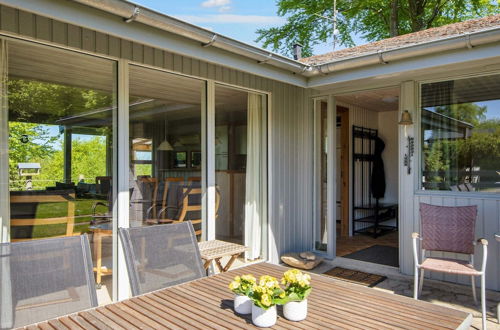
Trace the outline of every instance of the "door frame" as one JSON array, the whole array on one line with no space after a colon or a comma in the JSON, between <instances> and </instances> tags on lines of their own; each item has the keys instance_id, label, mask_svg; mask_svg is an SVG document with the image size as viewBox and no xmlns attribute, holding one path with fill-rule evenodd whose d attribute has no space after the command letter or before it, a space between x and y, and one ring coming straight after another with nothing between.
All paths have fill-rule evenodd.
<instances>
[{"instance_id":1,"label":"door frame","mask_svg":"<svg viewBox=\"0 0 500 330\"><path fill-rule=\"evenodd\" d=\"M312 249L318 254L323 256L328 259L334 259L336 254L336 183L336 105L336 101L332 94L327 96L313 98L313 151L313 202L313 232ZM327 117L327 177L327 202L326 222L327 234L327 250L323 251L316 249L317 234L318 226L318 220L321 215L321 183L320 162L318 158L321 152L321 142L318 135L318 130L321 126L321 113L318 117L318 113L322 108L321 103L326 103Z\"/></svg>"}]
</instances>

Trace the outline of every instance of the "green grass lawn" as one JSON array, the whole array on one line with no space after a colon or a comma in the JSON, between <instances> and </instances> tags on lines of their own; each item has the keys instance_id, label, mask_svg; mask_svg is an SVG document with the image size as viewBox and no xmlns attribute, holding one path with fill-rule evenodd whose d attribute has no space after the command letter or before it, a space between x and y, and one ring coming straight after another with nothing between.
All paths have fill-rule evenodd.
<instances>
[{"instance_id":1,"label":"green grass lawn","mask_svg":"<svg viewBox=\"0 0 500 330\"><path fill-rule=\"evenodd\" d=\"M92 210L92 206L97 202L104 202L103 200L97 199L76 199L75 204L75 222L74 233L80 232L81 233L85 233L89 232L89 224L91 220ZM40 203L37 207L35 216L37 219L61 217L67 216L68 208L68 203ZM44 225L34 226L32 233L32 238L39 238L63 235L66 233L66 224L56 224L54 225ZM102 206L98 206L97 213L104 213L108 210Z\"/></svg>"}]
</instances>

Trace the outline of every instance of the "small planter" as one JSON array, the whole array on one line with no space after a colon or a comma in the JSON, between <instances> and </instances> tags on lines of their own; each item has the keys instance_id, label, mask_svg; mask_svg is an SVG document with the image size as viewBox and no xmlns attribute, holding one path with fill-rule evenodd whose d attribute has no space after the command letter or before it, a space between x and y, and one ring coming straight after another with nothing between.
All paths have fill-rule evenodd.
<instances>
[{"instance_id":1,"label":"small planter","mask_svg":"<svg viewBox=\"0 0 500 330\"><path fill-rule=\"evenodd\" d=\"M307 316L307 299L305 299L301 301L292 301L285 304L284 303L283 309L283 313L285 318L291 321L300 321L304 320Z\"/></svg>"},{"instance_id":2,"label":"small planter","mask_svg":"<svg viewBox=\"0 0 500 330\"><path fill-rule=\"evenodd\" d=\"M277 319L277 315L276 306L271 307L266 310L252 304L252 321L255 326L260 327L270 327L274 325L275 324Z\"/></svg>"},{"instance_id":3,"label":"small planter","mask_svg":"<svg viewBox=\"0 0 500 330\"><path fill-rule=\"evenodd\" d=\"M250 298L244 295L241 295L235 294L234 299L234 311L239 314L248 314L252 313L252 306L253 304Z\"/></svg>"}]
</instances>

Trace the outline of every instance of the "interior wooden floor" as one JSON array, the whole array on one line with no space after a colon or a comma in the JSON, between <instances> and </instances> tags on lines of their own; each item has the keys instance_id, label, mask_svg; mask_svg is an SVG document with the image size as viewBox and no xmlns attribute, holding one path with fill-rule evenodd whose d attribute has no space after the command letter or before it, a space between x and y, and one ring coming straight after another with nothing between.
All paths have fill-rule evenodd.
<instances>
[{"instance_id":1,"label":"interior wooden floor","mask_svg":"<svg viewBox=\"0 0 500 330\"><path fill-rule=\"evenodd\" d=\"M354 236L348 237L341 237L339 231L337 231L337 256L344 256L349 254L369 247L375 245L384 245L394 247L398 247L398 232L396 231L377 237L376 239L371 236L358 234Z\"/></svg>"}]
</instances>

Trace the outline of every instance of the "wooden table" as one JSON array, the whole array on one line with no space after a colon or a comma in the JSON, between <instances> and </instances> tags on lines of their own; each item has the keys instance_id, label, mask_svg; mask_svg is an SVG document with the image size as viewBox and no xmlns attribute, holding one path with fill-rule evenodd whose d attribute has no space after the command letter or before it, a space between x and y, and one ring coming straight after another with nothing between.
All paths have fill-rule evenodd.
<instances>
[{"instance_id":1,"label":"wooden table","mask_svg":"<svg viewBox=\"0 0 500 330\"><path fill-rule=\"evenodd\" d=\"M112 236L112 222L89 226L89 230L93 233L93 242L94 250L95 266L93 269L96 274L96 283L97 289L101 287L102 276L112 274L112 270L106 267L102 267L102 238Z\"/></svg>"},{"instance_id":2,"label":"wooden table","mask_svg":"<svg viewBox=\"0 0 500 330\"><path fill-rule=\"evenodd\" d=\"M204 268L207 270L210 265L213 260L218 268L220 272L225 272L229 270L231 266L239 255L247 250L247 247L237 244L224 241L216 240L212 240L208 241L204 241L199 243L199 247L201 256L204 261ZM225 266L222 265L220 260L227 256L231 256Z\"/></svg>"},{"instance_id":3,"label":"wooden table","mask_svg":"<svg viewBox=\"0 0 500 330\"><path fill-rule=\"evenodd\" d=\"M58 318L27 327L29 329L64 329L68 328L129 329L145 328L198 329L243 329L256 328L252 325L250 316L240 316L233 312L233 295L227 288L229 281L236 275L251 273L257 277L266 273L279 278L287 268L263 263L259 263L213 276L167 288L120 302ZM281 308L278 312L279 317L274 329L396 329L400 328L415 329L468 329L472 321L472 316L468 313L429 303L360 286L318 275L311 274L313 290L308 300L309 309L307 319L300 322L291 322L282 317Z\"/></svg>"}]
</instances>

